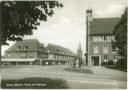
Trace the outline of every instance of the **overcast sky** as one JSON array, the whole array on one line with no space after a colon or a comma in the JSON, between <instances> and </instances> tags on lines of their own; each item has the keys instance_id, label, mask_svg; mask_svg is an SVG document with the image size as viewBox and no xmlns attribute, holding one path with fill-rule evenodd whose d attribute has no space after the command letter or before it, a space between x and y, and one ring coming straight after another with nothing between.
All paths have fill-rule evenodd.
<instances>
[{"instance_id":1,"label":"overcast sky","mask_svg":"<svg viewBox=\"0 0 128 90\"><path fill-rule=\"evenodd\" d=\"M62 46L68 48L76 53L80 41L81 45L81 46L84 53L86 52L86 24L85 26L86 18L86 10L91 8L92 10L93 8L93 17L96 18L116 17L120 17L123 12L125 7L126 7L126 0L61 0L62 4L63 2L64 7L60 9L56 9L55 13L52 18L49 18L47 22L41 22L40 26L39 26L37 31L34 31L34 35L30 36L26 36L25 39L34 38L38 39L40 42L45 44L45 46L49 43L50 43ZM2 46L2 55L3 55L5 50L14 44L14 42L9 42L10 45L8 46Z\"/></svg>"}]
</instances>

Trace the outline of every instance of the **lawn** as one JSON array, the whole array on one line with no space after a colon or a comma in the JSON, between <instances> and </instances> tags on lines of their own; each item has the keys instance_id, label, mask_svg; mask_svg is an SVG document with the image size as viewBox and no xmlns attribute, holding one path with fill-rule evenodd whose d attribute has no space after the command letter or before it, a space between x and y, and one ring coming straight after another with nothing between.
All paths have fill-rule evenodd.
<instances>
[{"instance_id":1,"label":"lawn","mask_svg":"<svg viewBox=\"0 0 128 90\"><path fill-rule=\"evenodd\" d=\"M68 86L65 80L59 79L55 78L57 79L43 78L38 77L34 77L32 78L27 78L21 79L15 80L17 79L9 80L2 80L1 83L1 88L6 89L64 89L68 88Z\"/></svg>"},{"instance_id":2,"label":"lawn","mask_svg":"<svg viewBox=\"0 0 128 90\"><path fill-rule=\"evenodd\" d=\"M61 70L57 68L60 66L56 67L52 66L45 67L47 66L28 66L18 65L20 66L16 65L18 66L2 66L2 76L1 87L4 89L10 89L8 88L15 89L21 89L19 88L24 89L64 89L68 88L67 82L64 80L56 76L56 72L60 71ZM48 73L50 72L54 74L52 74Z\"/></svg>"},{"instance_id":3,"label":"lawn","mask_svg":"<svg viewBox=\"0 0 128 90\"><path fill-rule=\"evenodd\" d=\"M79 68L75 68L69 67L71 68L65 68L65 70L75 72L79 73L92 74L93 72L89 69Z\"/></svg>"}]
</instances>

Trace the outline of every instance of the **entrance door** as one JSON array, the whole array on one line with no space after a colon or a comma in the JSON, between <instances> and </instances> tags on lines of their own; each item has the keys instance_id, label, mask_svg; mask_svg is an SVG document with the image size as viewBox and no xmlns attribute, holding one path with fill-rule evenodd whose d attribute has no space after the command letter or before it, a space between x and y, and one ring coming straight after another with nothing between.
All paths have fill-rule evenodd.
<instances>
[{"instance_id":1,"label":"entrance door","mask_svg":"<svg viewBox=\"0 0 128 90\"><path fill-rule=\"evenodd\" d=\"M99 56L92 56L92 65L95 66L99 66Z\"/></svg>"}]
</instances>

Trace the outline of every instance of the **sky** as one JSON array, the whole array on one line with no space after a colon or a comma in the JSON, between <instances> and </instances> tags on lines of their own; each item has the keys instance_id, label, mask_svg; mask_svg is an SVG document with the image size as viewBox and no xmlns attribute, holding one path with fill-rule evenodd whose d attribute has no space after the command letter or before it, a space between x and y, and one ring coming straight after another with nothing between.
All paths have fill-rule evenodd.
<instances>
[{"instance_id":1,"label":"sky","mask_svg":"<svg viewBox=\"0 0 128 90\"><path fill-rule=\"evenodd\" d=\"M46 46L49 43L62 46L68 48L74 52L76 53L78 48L79 42L81 45L81 49L82 47L83 55L86 51L86 10L88 9L92 9L93 11L93 17L95 18L99 18L116 17L120 17L123 13L124 9L126 6L126 0L60 0L60 1L64 6L65 7L58 9L57 7L55 10L55 14L51 17L49 17L47 22L41 22L40 26L38 26L38 28L34 33L32 36L25 36L24 39L37 39ZM4 51L6 50L14 44L16 42L8 42L9 44L9 46L2 46L2 52L1 50L2 55L4 55Z\"/></svg>"}]
</instances>

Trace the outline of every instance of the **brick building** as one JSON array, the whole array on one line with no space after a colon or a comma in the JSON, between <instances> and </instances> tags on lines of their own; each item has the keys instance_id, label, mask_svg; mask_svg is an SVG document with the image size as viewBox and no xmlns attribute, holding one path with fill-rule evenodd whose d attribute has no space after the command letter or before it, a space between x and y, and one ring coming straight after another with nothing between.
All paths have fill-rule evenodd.
<instances>
[{"instance_id":1,"label":"brick building","mask_svg":"<svg viewBox=\"0 0 128 90\"><path fill-rule=\"evenodd\" d=\"M87 10L86 14L87 14L86 20L87 18L86 26L87 26L86 45L87 57L86 62L88 66L99 66L104 62L112 61L116 62L117 60L116 61L116 56L115 52L113 52L112 48L111 41L114 40L113 29L114 31L114 26L119 22L120 18L93 18L92 11L93 10Z\"/></svg>"},{"instance_id":2,"label":"brick building","mask_svg":"<svg viewBox=\"0 0 128 90\"><path fill-rule=\"evenodd\" d=\"M52 60L52 64L66 64L64 63L71 64L72 66L73 62L73 60L74 62L77 56L76 54L67 48L64 48L64 47L52 44L48 44L45 48L45 49L48 53L48 59L51 60Z\"/></svg>"},{"instance_id":3,"label":"brick building","mask_svg":"<svg viewBox=\"0 0 128 90\"><path fill-rule=\"evenodd\" d=\"M43 65L60 64L64 64L73 62L74 59L75 61L76 56L77 55L70 50L66 48L59 46L51 44L49 44L45 47L44 48L44 44L39 42L37 39L25 39L27 40L20 41L16 43L8 49L5 52L4 58L2 58L2 64L10 64L17 65L15 64L27 65L25 64L30 65Z\"/></svg>"}]
</instances>

